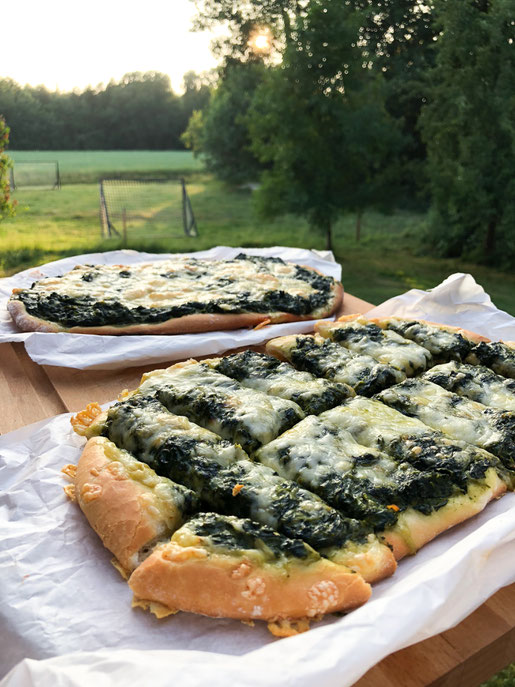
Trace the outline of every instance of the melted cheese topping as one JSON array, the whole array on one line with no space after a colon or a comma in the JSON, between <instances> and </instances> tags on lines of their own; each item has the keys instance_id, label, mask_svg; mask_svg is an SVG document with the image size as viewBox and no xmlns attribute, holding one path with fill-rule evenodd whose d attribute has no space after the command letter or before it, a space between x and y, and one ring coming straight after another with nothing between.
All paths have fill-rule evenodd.
<instances>
[{"instance_id":1,"label":"melted cheese topping","mask_svg":"<svg viewBox=\"0 0 515 687\"><path fill-rule=\"evenodd\" d=\"M437 360L461 360L469 351L472 344L460 333L447 328L443 325L433 325L428 323L396 318L386 318L374 321L380 326L396 332L403 337L413 341L427 349Z\"/></svg>"},{"instance_id":2,"label":"melted cheese topping","mask_svg":"<svg viewBox=\"0 0 515 687\"><path fill-rule=\"evenodd\" d=\"M351 473L360 480L367 480L376 485L386 485L395 488L395 480L391 478L397 471L397 465L394 460L385 454L358 444L349 432L327 421L327 412L320 417L310 416L257 452L256 459L272 468L282 476L294 480L301 478L302 482L315 488L329 475L335 472L342 476ZM284 458L287 451L288 461Z\"/></svg>"},{"instance_id":3,"label":"melted cheese topping","mask_svg":"<svg viewBox=\"0 0 515 687\"><path fill-rule=\"evenodd\" d=\"M402 436L426 436L431 430L420 420L410 418L378 401L356 396L344 405L330 410L323 414L324 418L341 428L347 429L358 442L370 447L377 448L388 445Z\"/></svg>"},{"instance_id":4,"label":"melted cheese topping","mask_svg":"<svg viewBox=\"0 0 515 687\"><path fill-rule=\"evenodd\" d=\"M393 331L383 330L375 324L363 324L355 320L344 323L340 322L332 323L320 323L317 327L320 334L359 354L369 355L379 362L390 365L410 376L423 372L431 361L431 355L427 349L406 339Z\"/></svg>"},{"instance_id":5,"label":"melted cheese topping","mask_svg":"<svg viewBox=\"0 0 515 687\"><path fill-rule=\"evenodd\" d=\"M333 381L347 384L359 394L367 394L375 393L391 384L399 382L405 379L405 373L389 365L382 364L369 355L358 355L337 344L325 339L318 334L314 336L287 336L272 340L267 345L267 351L278 354L290 361L295 367L309 371L315 375L324 377Z\"/></svg>"},{"instance_id":6,"label":"melted cheese topping","mask_svg":"<svg viewBox=\"0 0 515 687\"><path fill-rule=\"evenodd\" d=\"M283 291L292 296L309 297L317 292L316 288L296 275L298 266L280 261L243 259L211 261L178 256L176 259L128 266L112 265L81 265L62 276L43 279L34 284L31 291L42 294L56 293L73 297L86 296L98 301L114 300L130 308L138 307L163 308L194 302L205 303L220 301L220 307L228 312L234 311L234 304L243 294L250 300L261 300L268 292ZM313 311L313 318L322 316L327 310L327 304ZM330 281L330 277L321 277ZM230 301L224 305L223 300Z\"/></svg>"},{"instance_id":7,"label":"melted cheese topping","mask_svg":"<svg viewBox=\"0 0 515 687\"><path fill-rule=\"evenodd\" d=\"M411 415L414 415L427 425L446 434L453 438L487 449L504 440L503 432L497 428L492 420L492 415L487 415L485 406L447 391L429 381L418 379L406 382L384 391L379 396L381 401Z\"/></svg>"},{"instance_id":8,"label":"melted cheese topping","mask_svg":"<svg viewBox=\"0 0 515 687\"><path fill-rule=\"evenodd\" d=\"M462 364L452 362L445 365L436 366L424 374L423 378L436 384L449 391L453 392L490 407L505 410L515 411L515 381L504 378L485 367Z\"/></svg>"},{"instance_id":9,"label":"melted cheese topping","mask_svg":"<svg viewBox=\"0 0 515 687\"><path fill-rule=\"evenodd\" d=\"M347 385L340 383L336 384L314 376L308 372L297 370L287 363L281 363L272 357L246 350L244 353L205 361L211 367L223 374L235 379L243 386L267 394L296 402L305 412L317 414L337 404L354 395L354 391Z\"/></svg>"},{"instance_id":10,"label":"melted cheese topping","mask_svg":"<svg viewBox=\"0 0 515 687\"><path fill-rule=\"evenodd\" d=\"M227 439L234 440L242 431L253 439L245 447L251 450L272 440L282 431L304 417L304 413L296 403L288 400L243 387L237 382L215 371L205 364L190 361L186 364L177 366L145 375L144 380L138 389L138 394L147 395L157 395L162 403L172 412L183 413L195 422ZM206 408L195 405L197 400L203 401Z\"/></svg>"}]
</instances>

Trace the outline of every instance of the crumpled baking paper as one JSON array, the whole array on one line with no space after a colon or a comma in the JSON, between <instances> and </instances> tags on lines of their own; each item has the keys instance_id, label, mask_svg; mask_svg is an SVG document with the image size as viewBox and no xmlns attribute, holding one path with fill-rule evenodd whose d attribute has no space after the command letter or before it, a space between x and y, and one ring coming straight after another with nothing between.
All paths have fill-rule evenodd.
<instances>
[{"instance_id":1,"label":"crumpled baking paper","mask_svg":"<svg viewBox=\"0 0 515 687\"><path fill-rule=\"evenodd\" d=\"M392 315L430 320L445 324L461 327L495 340L515 341L515 319L507 313L496 308L489 296L470 274L456 273L451 275L440 284L427 291L413 289L403 294L390 299L368 312L367 316L376 317Z\"/></svg>"},{"instance_id":2,"label":"crumpled baking paper","mask_svg":"<svg viewBox=\"0 0 515 687\"><path fill-rule=\"evenodd\" d=\"M66 463L76 463L85 441L72 433L67 414L0 436L0 525L2 533L0 549L0 677L8 672L0 687L120 685L164 687L176 683L194 687L207 683L221 687L231 683L260 687L265 685L347 687L388 654L454 626L503 586L515 582L515 493L511 493L489 505L481 514L438 537L415 556L401 561L394 576L374 586L371 601L344 617L330 616L303 635L276 641L259 621L253 628L229 619L213 619L182 613L160 621L139 609L130 609L131 592L109 561L111 557L84 519L76 505L67 501L61 489L65 481L59 470ZM454 275L431 291L401 295L395 315L418 299L423 303L418 315L434 321L441 318L444 303L454 303L456 315L449 323L491 334L486 328L492 322L505 339L515 339L515 319L494 309L484 291L465 275ZM475 312L473 325L468 321L467 299ZM387 315L390 301L375 311Z\"/></svg>"},{"instance_id":3,"label":"crumpled baking paper","mask_svg":"<svg viewBox=\"0 0 515 687\"><path fill-rule=\"evenodd\" d=\"M26 270L8 278L0 279L0 343L23 341L28 354L36 363L82 369L115 369L218 353L233 348L260 344L272 337L312 331L314 321L295 322L269 326L258 329L245 329L178 335L146 335L114 336L34 332L21 334L14 324L6 308L7 302L14 288L29 288L34 281L44 277L61 275L79 264L131 264L143 262L151 262L188 255L201 259L230 259L242 252L252 255L279 257L287 261L316 268L321 272L336 279L341 280L341 266L335 262L331 251L313 251L297 248L277 247L258 249L219 246L206 251L182 254L151 254L127 250L81 255L52 262L37 268Z\"/></svg>"},{"instance_id":4,"label":"crumpled baking paper","mask_svg":"<svg viewBox=\"0 0 515 687\"><path fill-rule=\"evenodd\" d=\"M305 634L282 640L273 639L262 622L252 628L230 619L214 619L183 613L160 620L140 609L131 609L131 590L110 563L111 557L74 503L67 501L62 488L66 481L60 470L64 464L77 461L85 440L72 433L67 414L0 436L0 516L2 536L0 543L0 676L22 661L1 683L2 687L28 687L34 685L118 685L145 686L225 684L312 686L313 682L340 687L352 685L364 672L389 653L440 632L457 623L501 587L515 581L515 493L511 493L489 506L483 513L434 540L413 557L402 561L395 575L374 586L372 598L366 605L341 618L331 616Z\"/></svg>"}]
</instances>

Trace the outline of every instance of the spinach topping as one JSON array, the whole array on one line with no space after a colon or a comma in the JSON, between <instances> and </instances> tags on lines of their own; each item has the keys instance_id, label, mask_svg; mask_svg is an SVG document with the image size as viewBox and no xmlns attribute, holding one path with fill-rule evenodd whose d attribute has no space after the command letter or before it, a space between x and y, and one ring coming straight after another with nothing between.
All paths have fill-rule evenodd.
<instances>
[{"instance_id":1,"label":"spinach topping","mask_svg":"<svg viewBox=\"0 0 515 687\"><path fill-rule=\"evenodd\" d=\"M368 356L361 356L352 352L329 340L319 343L311 336L296 338L296 345L289 354L292 363L296 368L309 372L313 375L331 380L338 376L345 378L345 382L351 386L358 395L369 397L398 382L398 371L386 364L376 362Z\"/></svg>"},{"instance_id":2,"label":"spinach topping","mask_svg":"<svg viewBox=\"0 0 515 687\"><path fill-rule=\"evenodd\" d=\"M214 367L218 372L238 381L244 386L253 387L252 380L260 380L264 382L270 382L270 387L265 389L268 394L276 395L295 402L308 414L313 414L317 415L341 403L349 397L351 393L346 385L313 378L314 386L310 387L302 374L300 381L295 376L300 374L289 365L272 356L248 350L243 352L224 357ZM292 385L287 388L281 387L279 392L273 384L284 380Z\"/></svg>"},{"instance_id":3,"label":"spinach topping","mask_svg":"<svg viewBox=\"0 0 515 687\"><path fill-rule=\"evenodd\" d=\"M386 445L380 447L401 461L405 461L422 471L429 470L446 476L465 493L467 489L469 479L483 479L489 467L498 467L497 461L493 455L469 445L461 446L445 439L437 433L428 431L426 435L404 435Z\"/></svg>"},{"instance_id":4,"label":"spinach topping","mask_svg":"<svg viewBox=\"0 0 515 687\"><path fill-rule=\"evenodd\" d=\"M355 341L359 341L364 338L369 341L383 343L384 341L384 336L381 328L374 324L370 324L366 325L362 325L346 326L339 328L336 327L330 330L330 336L332 340L336 342Z\"/></svg>"},{"instance_id":5,"label":"spinach topping","mask_svg":"<svg viewBox=\"0 0 515 687\"><path fill-rule=\"evenodd\" d=\"M511 348L502 342L481 342L472 348L471 353L471 357L476 359L481 364L490 368L499 374L506 377L515 378L515 349Z\"/></svg>"},{"instance_id":6,"label":"spinach topping","mask_svg":"<svg viewBox=\"0 0 515 687\"><path fill-rule=\"evenodd\" d=\"M189 520L186 527L199 537L207 537L215 547L232 550L242 550L257 549L276 557L284 555L299 559L316 558L316 554L308 549L302 540L285 537L266 525L261 525L249 519L238 519L213 513L202 513Z\"/></svg>"}]
</instances>

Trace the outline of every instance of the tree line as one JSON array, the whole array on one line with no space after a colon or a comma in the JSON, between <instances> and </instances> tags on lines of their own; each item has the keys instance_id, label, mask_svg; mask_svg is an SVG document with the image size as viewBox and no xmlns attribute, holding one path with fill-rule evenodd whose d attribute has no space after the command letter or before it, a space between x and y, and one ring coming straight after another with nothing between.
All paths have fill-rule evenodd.
<instances>
[{"instance_id":1,"label":"tree line","mask_svg":"<svg viewBox=\"0 0 515 687\"><path fill-rule=\"evenodd\" d=\"M218 83L205 110L194 112L184 137L187 144L202 154L209 169L231 184L260 179L256 205L264 218L292 212L307 218L330 247L333 224L344 213L355 212L359 236L362 214L368 207L386 209L415 201L430 207L425 246L435 254L450 257L465 257L507 268L515 265L515 26L512 0L269 0L243 0L235 6L233 0L198 0L198 28L210 29L222 21L229 29L229 37L216 46L222 61ZM266 49L257 49L256 34L265 34L271 38Z\"/></svg>"},{"instance_id":2,"label":"tree line","mask_svg":"<svg viewBox=\"0 0 515 687\"><path fill-rule=\"evenodd\" d=\"M113 150L120 149L167 150L184 148L181 136L193 111L204 107L209 99L210 89L209 77L189 72L184 76L184 93L179 96L172 91L169 76L157 72L127 73L119 82L111 81L105 86L70 92L49 91L44 87L21 86L11 79L0 79L0 111L11 129L10 147L15 150Z\"/></svg>"}]
</instances>

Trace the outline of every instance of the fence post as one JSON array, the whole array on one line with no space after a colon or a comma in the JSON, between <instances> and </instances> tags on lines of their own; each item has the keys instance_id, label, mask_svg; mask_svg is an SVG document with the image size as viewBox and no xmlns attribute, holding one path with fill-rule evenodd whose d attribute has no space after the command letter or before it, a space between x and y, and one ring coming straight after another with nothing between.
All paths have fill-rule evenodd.
<instances>
[{"instance_id":1,"label":"fence post","mask_svg":"<svg viewBox=\"0 0 515 687\"><path fill-rule=\"evenodd\" d=\"M122 210L122 218L123 240L123 245L126 249L127 247L127 217L126 210L125 206Z\"/></svg>"}]
</instances>

